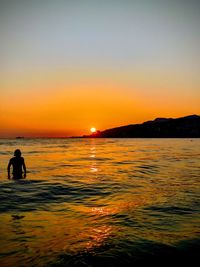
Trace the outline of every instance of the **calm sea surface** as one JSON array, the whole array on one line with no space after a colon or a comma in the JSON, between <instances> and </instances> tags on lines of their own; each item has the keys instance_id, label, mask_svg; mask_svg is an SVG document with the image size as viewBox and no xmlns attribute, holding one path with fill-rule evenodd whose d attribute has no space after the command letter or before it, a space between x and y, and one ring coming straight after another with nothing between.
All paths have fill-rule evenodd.
<instances>
[{"instance_id":1,"label":"calm sea surface","mask_svg":"<svg viewBox=\"0 0 200 267\"><path fill-rule=\"evenodd\" d=\"M190 261L199 253L200 241L200 139L15 139L0 139L0 266L119 266L129 266L146 261L163 260L170 260L170 257L182 258ZM16 181L7 179L6 169L8 161L13 155L13 150L20 148L25 159L28 171L26 179Z\"/></svg>"}]
</instances>

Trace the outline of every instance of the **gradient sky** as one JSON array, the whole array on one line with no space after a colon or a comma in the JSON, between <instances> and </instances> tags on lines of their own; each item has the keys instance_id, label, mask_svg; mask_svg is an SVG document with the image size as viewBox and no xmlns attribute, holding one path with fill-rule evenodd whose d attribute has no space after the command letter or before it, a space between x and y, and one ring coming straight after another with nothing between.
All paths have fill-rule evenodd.
<instances>
[{"instance_id":1,"label":"gradient sky","mask_svg":"<svg viewBox=\"0 0 200 267\"><path fill-rule=\"evenodd\" d=\"M25 136L64 136L88 134L89 129L93 126L101 130L117 126L141 122L158 117L179 117L192 114L200 114L200 55L199 51L200 43L200 1L170 0L165 1L159 0L100 0L0 0L0 137Z\"/></svg>"}]
</instances>

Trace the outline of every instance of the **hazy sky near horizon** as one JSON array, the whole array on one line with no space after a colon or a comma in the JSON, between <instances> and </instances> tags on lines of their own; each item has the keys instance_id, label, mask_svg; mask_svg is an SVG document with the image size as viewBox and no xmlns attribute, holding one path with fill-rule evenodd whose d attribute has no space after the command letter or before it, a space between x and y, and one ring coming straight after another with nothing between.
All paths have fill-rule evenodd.
<instances>
[{"instance_id":1,"label":"hazy sky near horizon","mask_svg":"<svg viewBox=\"0 0 200 267\"><path fill-rule=\"evenodd\" d=\"M115 0L100 1L90 0L0 0L0 34L1 38L0 51L0 136L64 136L85 134L89 133L90 126L101 130L125 124L142 122L157 117L179 117L192 114L200 114L200 55L199 51L200 43L200 1L196 0L187 1L183 0L125 0L121 1Z\"/></svg>"}]
</instances>

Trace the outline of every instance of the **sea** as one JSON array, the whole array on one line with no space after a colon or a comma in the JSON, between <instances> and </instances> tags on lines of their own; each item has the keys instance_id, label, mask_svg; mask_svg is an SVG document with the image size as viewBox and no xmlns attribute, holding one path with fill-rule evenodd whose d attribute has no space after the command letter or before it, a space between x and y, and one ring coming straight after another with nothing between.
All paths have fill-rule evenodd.
<instances>
[{"instance_id":1,"label":"sea","mask_svg":"<svg viewBox=\"0 0 200 267\"><path fill-rule=\"evenodd\" d=\"M131 266L146 266L152 264L159 266L178 264L183 262L190 266L194 266L195 260L199 260L200 248L200 139L148 139L59 138L33 139L0 139L0 267L33 266L70 266L108 267ZM14 150L20 148L27 167L27 179L15 180L7 180L7 165L9 160L13 155Z\"/></svg>"}]
</instances>

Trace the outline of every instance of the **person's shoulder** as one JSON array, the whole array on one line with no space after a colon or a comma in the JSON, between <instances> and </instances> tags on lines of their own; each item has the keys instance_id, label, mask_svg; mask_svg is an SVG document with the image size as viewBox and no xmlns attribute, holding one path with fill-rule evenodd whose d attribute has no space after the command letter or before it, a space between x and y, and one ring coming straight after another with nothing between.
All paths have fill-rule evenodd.
<instances>
[{"instance_id":1,"label":"person's shoulder","mask_svg":"<svg viewBox=\"0 0 200 267\"><path fill-rule=\"evenodd\" d=\"M15 157L11 157L13 158L10 158L9 163L10 164L12 164L10 165L14 164L15 160Z\"/></svg>"}]
</instances>

